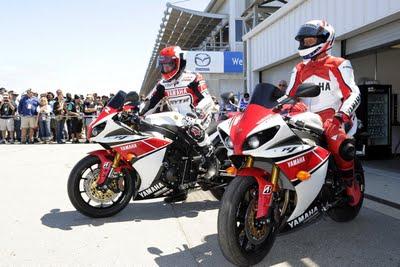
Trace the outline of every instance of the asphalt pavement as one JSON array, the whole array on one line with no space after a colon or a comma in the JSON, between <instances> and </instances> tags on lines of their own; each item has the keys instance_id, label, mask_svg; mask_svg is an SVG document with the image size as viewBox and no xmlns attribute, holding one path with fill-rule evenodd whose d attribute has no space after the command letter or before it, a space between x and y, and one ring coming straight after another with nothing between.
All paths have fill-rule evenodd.
<instances>
[{"instance_id":1,"label":"asphalt pavement","mask_svg":"<svg viewBox=\"0 0 400 267\"><path fill-rule=\"evenodd\" d=\"M191 193L186 203L166 204L161 199L148 201L132 202L121 212L114 217L103 219L93 219L83 216L73 208L68 199L66 186L69 173L75 163L89 151L99 149L99 145L68 144L64 145L0 145L0 180L3 187L1 191L3 200L0 204L0 266L77 266L230 266L221 253L217 239L217 216L219 204L209 193L200 191ZM352 222L338 224L327 218L323 218L317 222L298 231L278 237L270 253L259 266L400 266L400 210L370 200L366 200L365 204L358 217ZM373 174L367 172L367 181L373 178Z\"/></svg>"}]
</instances>

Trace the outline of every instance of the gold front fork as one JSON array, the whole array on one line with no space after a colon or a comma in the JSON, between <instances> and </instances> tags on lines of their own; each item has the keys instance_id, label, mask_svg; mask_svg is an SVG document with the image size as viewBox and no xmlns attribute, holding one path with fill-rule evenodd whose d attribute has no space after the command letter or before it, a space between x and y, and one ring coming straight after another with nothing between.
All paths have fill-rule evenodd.
<instances>
[{"instance_id":1,"label":"gold front fork","mask_svg":"<svg viewBox=\"0 0 400 267\"><path fill-rule=\"evenodd\" d=\"M245 166L246 168L250 168L253 167L254 163L254 158L250 156L248 156L246 160Z\"/></svg>"},{"instance_id":2,"label":"gold front fork","mask_svg":"<svg viewBox=\"0 0 400 267\"><path fill-rule=\"evenodd\" d=\"M271 182L273 186L273 192L276 192L278 189L278 184L280 172L280 170L278 166L274 164L272 167L271 176ZM250 168L253 167L254 163L254 158L250 156L248 156L246 160L245 166L246 168Z\"/></svg>"},{"instance_id":3,"label":"gold front fork","mask_svg":"<svg viewBox=\"0 0 400 267\"><path fill-rule=\"evenodd\" d=\"M280 172L280 170L278 166L274 164L272 167L271 178L271 182L273 186L273 192L276 192L278 189L278 184Z\"/></svg>"},{"instance_id":4,"label":"gold front fork","mask_svg":"<svg viewBox=\"0 0 400 267\"><path fill-rule=\"evenodd\" d=\"M112 168L114 168L114 169L118 167L120 162L121 156L119 153L116 153L116 154L113 161Z\"/></svg>"}]
</instances>

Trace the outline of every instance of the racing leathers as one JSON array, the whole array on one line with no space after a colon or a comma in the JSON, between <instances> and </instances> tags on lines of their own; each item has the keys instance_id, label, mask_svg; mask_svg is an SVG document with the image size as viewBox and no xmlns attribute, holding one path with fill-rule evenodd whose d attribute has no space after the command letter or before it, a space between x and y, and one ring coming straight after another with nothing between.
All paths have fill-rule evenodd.
<instances>
[{"instance_id":1,"label":"racing leathers","mask_svg":"<svg viewBox=\"0 0 400 267\"><path fill-rule=\"evenodd\" d=\"M355 112L361 101L359 89L355 83L354 79L353 70L350 61L337 57L330 56L326 54L316 59L304 61L294 67L289 85L286 93L290 96L294 96L299 85L303 83L313 83L320 86L321 92L319 96L312 98L304 98L300 99L308 106L310 112L314 112L320 115L323 122L325 135L328 148L333 155L336 163L342 174L342 178L346 181L348 185L346 190L348 195L352 197L349 205L354 205L358 204L360 197L359 190L353 182L354 176L354 146L349 149L351 145L351 140L346 134L345 127L352 125L355 120Z\"/></svg>"},{"instance_id":2,"label":"racing leathers","mask_svg":"<svg viewBox=\"0 0 400 267\"><path fill-rule=\"evenodd\" d=\"M166 97L173 110L176 111L185 116L186 123L188 124L188 133L198 144L201 147L210 146L210 141L205 131L205 129L209 126L212 116L212 112L214 108L214 102L208 91L206 83L202 75L195 73L186 71L182 71L182 73L170 81L162 80L156 85L147 110L153 109L164 97ZM198 117L197 119L187 115L195 113Z\"/></svg>"}]
</instances>

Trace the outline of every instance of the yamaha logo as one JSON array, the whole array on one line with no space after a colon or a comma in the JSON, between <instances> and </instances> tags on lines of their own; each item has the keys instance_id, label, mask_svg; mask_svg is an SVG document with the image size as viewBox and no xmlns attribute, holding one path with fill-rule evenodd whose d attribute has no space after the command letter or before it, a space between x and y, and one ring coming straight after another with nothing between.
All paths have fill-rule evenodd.
<instances>
[{"instance_id":1,"label":"yamaha logo","mask_svg":"<svg viewBox=\"0 0 400 267\"><path fill-rule=\"evenodd\" d=\"M199 53L195 55L195 64L200 67L205 67L209 66L211 62L211 56L205 53Z\"/></svg>"}]
</instances>

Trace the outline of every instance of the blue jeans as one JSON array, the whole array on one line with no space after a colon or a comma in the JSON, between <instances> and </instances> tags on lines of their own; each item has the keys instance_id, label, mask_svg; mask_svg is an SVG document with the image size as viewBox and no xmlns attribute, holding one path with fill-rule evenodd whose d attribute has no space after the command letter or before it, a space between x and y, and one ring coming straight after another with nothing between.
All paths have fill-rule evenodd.
<instances>
[{"instance_id":1,"label":"blue jeans","mask_svg":"<svg viewBox=\"0 0 400 267\"><path fill-rule=\"evenodd\" d=\"M62 142L63 136L64 131L65 119L61 119L63 120L57 120L56 125L56 139L57 143L58 143Z\"/></svg>"},{"instance_id":2,"label":"blue jeans","mask_svg":"<svg viewBox=\"0 0 400 267\"><path fill-rule=\"evenodd\" d=\"M39 130L41 139L47 141L49 140L51 135L50 124L50 118L43 120L39 119Z\"/></svg>"}]
</instances>

